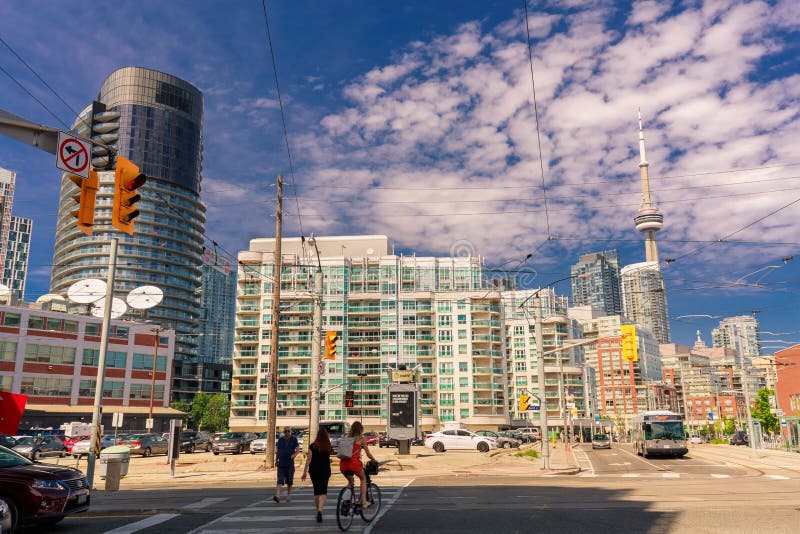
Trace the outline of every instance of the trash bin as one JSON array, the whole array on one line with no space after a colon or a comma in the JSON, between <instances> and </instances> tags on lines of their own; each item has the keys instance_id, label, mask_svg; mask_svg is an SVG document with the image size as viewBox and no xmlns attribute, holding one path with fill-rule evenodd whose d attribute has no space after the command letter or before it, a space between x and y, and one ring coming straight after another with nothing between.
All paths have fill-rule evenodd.
<instances>
[{"instance_id":1,"label":"trash bin","mask_svg":"<svg viewBox=\"0 0 800 534\"><path fill-rule=\"evenodd\" d=\"M120 463L119 476L122 477L127 476L130 459L130 447L117 445L103 449L100 454L99 476L105 478L108 471L108 464L115 463Z\"/></svg>"}]
</instances>

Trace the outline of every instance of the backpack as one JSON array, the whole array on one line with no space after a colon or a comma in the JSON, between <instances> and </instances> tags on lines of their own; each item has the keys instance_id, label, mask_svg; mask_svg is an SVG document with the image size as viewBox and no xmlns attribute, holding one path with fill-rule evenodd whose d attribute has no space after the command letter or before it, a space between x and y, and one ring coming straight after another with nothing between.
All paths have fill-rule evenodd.
<instances>
[{"instance_id":1,"label":"backpack","mask_svg":"<svg viewBox=\"0 0 800 534\"><path fill-rule=\"evenodd\" d=\"M349 459L352 457L355 443L355 437L345 436L339 439L337 451L337 457L340 459Z\"/></svg>"}]
</instances>

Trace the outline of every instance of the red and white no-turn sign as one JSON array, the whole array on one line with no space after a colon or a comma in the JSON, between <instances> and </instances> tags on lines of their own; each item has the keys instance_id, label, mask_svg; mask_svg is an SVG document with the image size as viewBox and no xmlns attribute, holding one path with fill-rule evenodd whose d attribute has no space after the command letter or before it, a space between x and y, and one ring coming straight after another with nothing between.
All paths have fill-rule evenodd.
<instances>
[{"instance_id":1,"label":"red and white no-turn sign","mask_svg":"<svg viewBox=\"0 0 800 534\"><path fill-rule=\"evenodd\" d=\"M82 138L70 135L64 132L59 132L56 156L56 164L57 168L69 173L81 176L85 178L89 178L91 155L91 141Z\"/></svg>"}]
</instances>

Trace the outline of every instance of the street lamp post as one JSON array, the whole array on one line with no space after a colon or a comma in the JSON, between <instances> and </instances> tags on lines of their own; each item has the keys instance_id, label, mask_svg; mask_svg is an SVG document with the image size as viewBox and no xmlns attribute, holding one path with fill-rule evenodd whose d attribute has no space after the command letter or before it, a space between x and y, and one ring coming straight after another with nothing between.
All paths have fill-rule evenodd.
<instances>
[{"instance_id":1,"label":"street lamp post","mask_svg":"<svg viewBox=\"0 0 800 534\"><path fill-rule=\"evenodd\" d=\"M323 282L323 275L320 256L316 240L311 233L308 243L314 247L317 258L317 268L314 274L314 307L312 341L311 388L310 402L309 443L314 440L318 431L320 411L320 367L322 363L321 353L322 333Z\"/></svg>"},{"instance_id":2,"label":"street lamp post","mask_svg":"<svg viewBox=\"0 0 800 534\"><path fill-rule=\"evenodd\" d=\"M159 343L160 333L166 331L166 328L156 327L149 330L154 333L154 339L153 358L151 376L152 374L151 382L151 386L149 406L149 414L147 422L148 431L151 432L154 426L153 415L155 381L157 358Z\"/></svg>"}]
</instances>

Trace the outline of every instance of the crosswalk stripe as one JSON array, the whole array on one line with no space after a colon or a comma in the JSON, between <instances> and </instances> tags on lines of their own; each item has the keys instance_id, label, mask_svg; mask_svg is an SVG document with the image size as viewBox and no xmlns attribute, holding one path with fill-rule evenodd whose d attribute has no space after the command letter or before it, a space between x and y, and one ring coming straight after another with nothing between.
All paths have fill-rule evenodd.
<instances>
[{"instance_id":1,"label":"crosswalk stripe","mask_svg":"<svg viewBox=\"0 0 800 534\"><path fill-rule=\"evenodd\" d=\"M622 475L620 475L624 478L635 478L640 476L640 474L638 473L627 473Z\"/></svg>"},{"instance_id":2,"label":"crosswalk stripe","mask_svg":"<svg viewBox=\"0 0 800 534\"><path fill-rule=\"evenodd\" d=\"M680 473L662 473L662 477L665 478L680 478Z\"/></svg>"},{"instance_id":3,"label":"crosswalk stripe","mask_svg":"<svg viewBox=\"0 0 800 534\"><path fill-rule=\"evenodd\" d=\"M768 474L769 478L776 480L788 480L791 478L789 477L788 477L780 475L769 475Z\"/></svg>"},{"instance_id":4,"label":"crosswalk stripe","mask_svg":"<svg viewBox=\"0 0 800 534\"><path fill-rule=\"evenodd\" d=\"M105 532L105 534L129 534L167 521L179 515L180 514L157 514L136 522Z\"/></svg>"},{"instance_id":5,"label":"crosswalk stripe","mask_svg":"<svg viewBox=\"0 0 800 534\"><path fill-rule=\"evenodd\" d=\"M730 475L726 474L711 474L711 477L714 478L730 478Z\"/></svg>"},{"instance_id":6,"label":"crosswalk stripe","mask_svg":"<svg viewBox=\"0 0 800 534\"><path fill-rule=\"evenodd\" d=\"M221 497L223 498L205 498L201 500L191 504L182 507L182 509L187 510L200 509L210 505L214 504L228 500L228 498Z\"/></svg>"}]
</instances>

